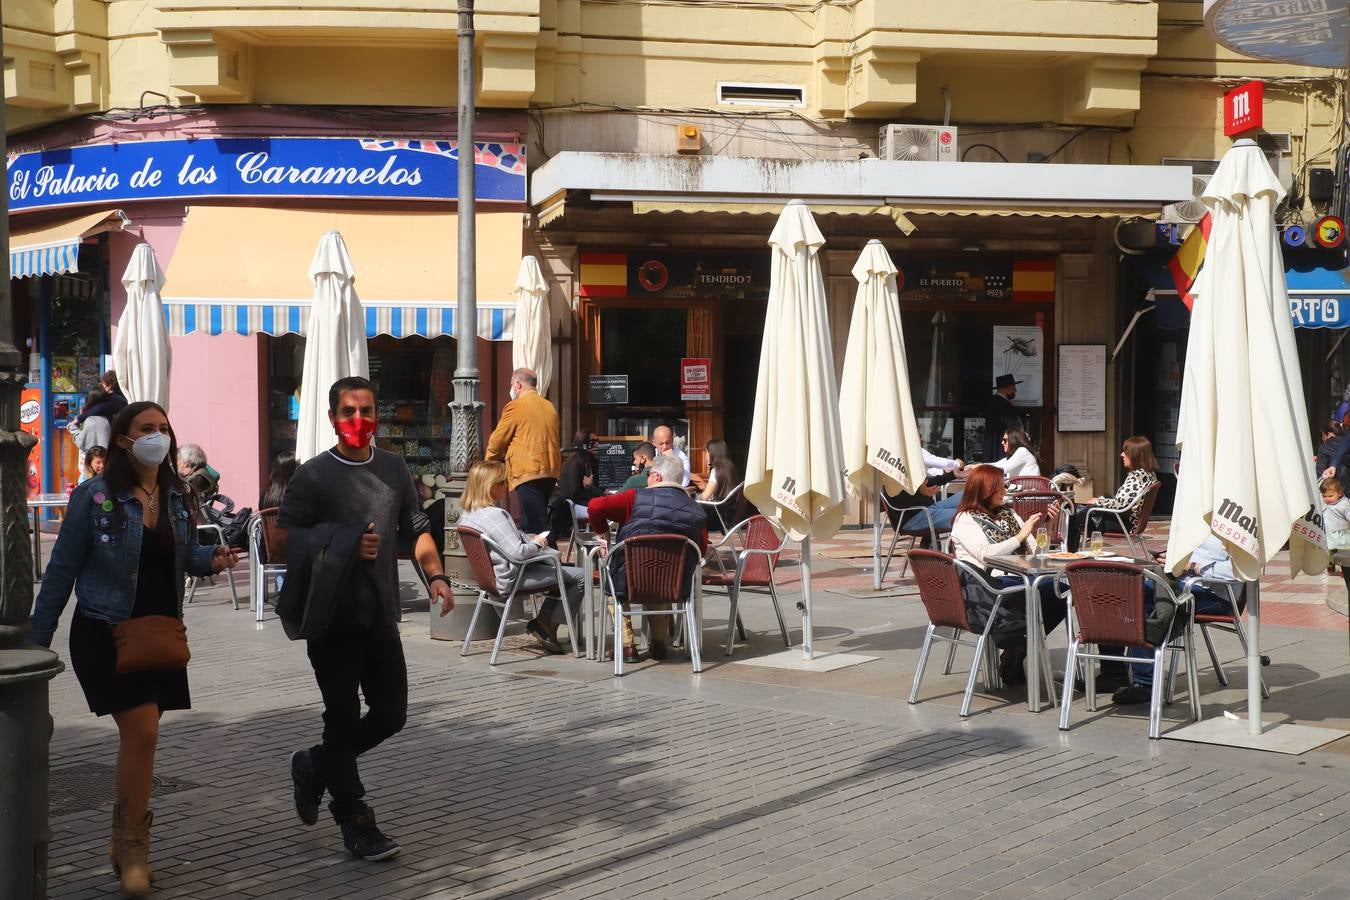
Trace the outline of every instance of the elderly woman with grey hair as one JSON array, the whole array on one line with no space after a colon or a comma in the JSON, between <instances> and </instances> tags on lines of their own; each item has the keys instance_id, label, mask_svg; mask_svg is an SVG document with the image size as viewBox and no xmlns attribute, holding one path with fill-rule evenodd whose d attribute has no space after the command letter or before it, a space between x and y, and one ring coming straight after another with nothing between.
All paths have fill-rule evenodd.
<instances>
[{"instance_id":1,"label":"elderly woman with grey hair","mask_svg":"<svg viewBox=\"0 0 1350 900\"><path fill-rule=\"evenodd\" d=\"M183 444L178 451L177 464L178 472L185 482L193 491L199 503L204 506L217 496L219 492L220 473L208 465L205 453L198 444Z\"/></svg>"}]
</instances>

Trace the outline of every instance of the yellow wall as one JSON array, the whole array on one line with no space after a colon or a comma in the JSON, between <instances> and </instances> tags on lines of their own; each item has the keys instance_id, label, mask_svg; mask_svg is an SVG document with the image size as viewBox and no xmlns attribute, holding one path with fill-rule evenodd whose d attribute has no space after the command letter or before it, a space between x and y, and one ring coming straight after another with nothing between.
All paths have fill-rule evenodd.
<instances>
[{"instance_id":1,"label":"yellow wall","mask_svg":"<svg viewBox=\"0 0 1350 900\"><path fill-rule=\"evenodd\" d=\"M1219 47L1202 27L1200 3L1111 0L965 0L955 3L861 0L851 5L820 4L817 0L743 0L734 7L675 0L653 3L576 0L477 0L480 102L486 106L539 108L549 151L568 148L673 153L673 126L686 118L704 124L705 152L849 158L874 147L879 123L941 121L949 98L963 148L986 142L1013 162L1053 151L1085 125L1098 133L1064 146L1054 162L1154 162L1165 156L1217 158L1229 142L1221 133L1219 102L1224 89L1253 76L1267 80L1266 129L1293 135L1293 170L1327 162L1340 139L1341 85L1327 72L1247 60ZM4 0L5 86L10 131L112 108L136 107L147 90L167 94L173 102L446 106L456 103L455 0L378 4L362 0L326 0L286 5L259 0ZM718 81L802 85L805 104L792 112L716 104ZM595 128L576 111L583 107L605 120ZM983 148L970 158L997 158Z\"/></svg>"}]
</instances>

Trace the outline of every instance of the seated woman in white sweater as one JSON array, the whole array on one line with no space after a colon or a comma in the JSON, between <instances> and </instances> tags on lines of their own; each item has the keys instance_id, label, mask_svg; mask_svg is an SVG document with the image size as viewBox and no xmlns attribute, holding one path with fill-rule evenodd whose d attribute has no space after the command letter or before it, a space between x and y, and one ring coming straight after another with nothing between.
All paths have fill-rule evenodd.
<instances>
[{"instance_id":1,"label":"seated woman in white sweater","mask_svg":"<svg viewBox=\"0 0 1350 900\"><path fill-rule=\"evenodd\" d=\"M1024 476L1040 476L1041 472L1035 451L1026 432L1019 428L1009 428L1003 435L1001 443L1005 458L990 463L1003 471L1005 478Z\"/></svg>"},{"instance_id":2,"label":"seated woman in white sweater","mask_svg":"<svg viewBox=\"0 0 1350 900\"><path fill-rule=\"evenodd\" d=\"M1025 584L1020 576L1000 574L993 570L988 558L1001 555L1026 555L1035 551L1034 533L1042 518L1037 514L1024 521L1011 508L1004 505L1003 471L993 465L979 465L970 470L951 531L952 550L957 558L987 571L993 584L1001 588ZM1025 680L1023 665L1025 654L1025 596L1006 596L1003 606L1007 621L996 621L992 637L1002 652L1000 674L1007 683L1020 683ZM1040 587L1039 596L1044 630L1048 633L1065 618L1065 604L1055 593L1052 581L1047 579ZM974 582L965 584L965 595L973 624L986 622L994 597ZM1058 506L1052 508L1052 517L1058 515ZM1053 528L1053 519L1046 524Z\"/></svg>"}]
</instances>

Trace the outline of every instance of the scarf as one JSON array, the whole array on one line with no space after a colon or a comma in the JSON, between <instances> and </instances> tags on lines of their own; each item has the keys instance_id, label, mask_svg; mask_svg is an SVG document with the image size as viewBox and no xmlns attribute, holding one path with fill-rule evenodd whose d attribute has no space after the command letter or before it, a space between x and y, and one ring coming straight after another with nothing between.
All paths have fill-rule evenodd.
<instances>
[{"instance_id":1,"label":"scarf","mask_svg":"<svg viewBox=\"0 0 1350 900\"><path fill-rule=\"evenodd\" d=\"M989 516L972 510L969 514L980 527L986 538L992 545L1016 538L1022 527L1011 508L1006 505L995 510ZM1019 543L1014 553L1020 555L1026 552L1025 544Z\"/></svg>"}]
</instances>

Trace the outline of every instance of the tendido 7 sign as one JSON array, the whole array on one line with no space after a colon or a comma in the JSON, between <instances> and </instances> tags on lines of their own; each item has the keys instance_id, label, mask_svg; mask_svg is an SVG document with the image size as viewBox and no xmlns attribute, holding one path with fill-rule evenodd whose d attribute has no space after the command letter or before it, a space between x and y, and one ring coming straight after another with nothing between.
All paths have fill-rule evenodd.
<instances>
[{"instance_id":1,"label":"tendido 7 sign","mask_svg":"<svg viewBox=\"0 0 1350 900\"><path fill-rule=\"evenodd\" d=\"M77 205L118 203L142 200L214 197L270 197L453 200L457 197L459 142L452 140L370 138L221 138L128 142L18 153L7 162L7 185L11 212ZM526 165L524 145L508 143L475 144L476 185L480 200L521 202L525 199Z\"/></svg>"}]
</instances>

